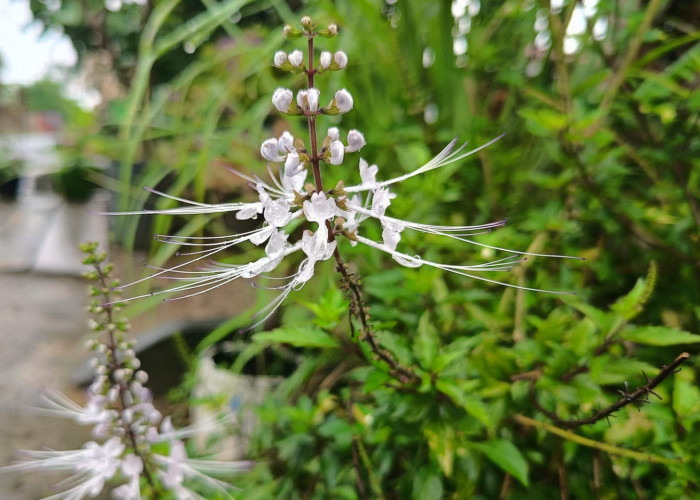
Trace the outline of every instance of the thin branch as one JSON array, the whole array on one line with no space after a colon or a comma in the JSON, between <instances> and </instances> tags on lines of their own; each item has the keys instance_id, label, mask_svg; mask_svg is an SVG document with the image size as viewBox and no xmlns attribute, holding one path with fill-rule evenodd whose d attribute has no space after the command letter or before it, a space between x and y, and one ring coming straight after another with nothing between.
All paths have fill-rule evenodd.
<instances>
[{"instance_id":1,"label":"thin branch","mask_svg":"<svg viewBox=\"0 0 700 500\"><path fill-rule=\"evenodd\" d=\"M676 464L681 461L677 459L672 459L649 453L645 453L627 449L604 443L580 436L570 431L527 417L523 415L518 414L513 417L520 425L537 427L570 441L608 453L625 457L640 461L644 461L653 463Z\"/></svg>"},{"instance_id":2,"label":"thin branch","mask_svg":"<svg viewBox=\"0 0 700 500\"><path fill-rule=\"evenodd\" d=\"M375 356L389 366L391 375L396 378L403 384L420 383L420 377L411 370L405 367L401 366L391 353L380 346L373 332L369 323L368 309L362 297L361 290L355 274L350 274L336 247L334 252L337 268L341 275L343 284L349 293L351 301L350 310L351 314L359 320L361 328L361 333L360 340L366 341Z\"/></svg>"},{"instance_id":3,"label":"thin branch","mask_svg":"<svg viewBox=\"0 0 700 500\"><path fill-rule=\"evenodd\" d=\"M532 402L539 412L544 414L558 425L565 428L573 428L591 424L603 419L608 419L617 411L631 403L639 404L649 403L649 394L653 395L660 399L662 398L653 389L669 376L680 371L679 366L690 357L688 353L681 353L671 364L662 366L660 373L655 378L651 379L643 372L647 381L645 385L638 387L630 392L627 389L627 384L624 391L618 391L622 397L609 406L597 411L591 416L587 418L567 420L561 418L555 413L543 407L537 399L534 389L534 384L531 385L529 395Z\"/></svg>"}]
</instances>

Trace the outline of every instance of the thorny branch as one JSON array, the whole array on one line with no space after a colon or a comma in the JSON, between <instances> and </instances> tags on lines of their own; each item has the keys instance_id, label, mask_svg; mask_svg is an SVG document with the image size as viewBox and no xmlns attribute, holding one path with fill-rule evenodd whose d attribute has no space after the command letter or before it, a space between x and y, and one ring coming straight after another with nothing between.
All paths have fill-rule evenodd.
<instances>
[{"instance_id":1,"label":"thorny branch","mask_svg":"<svg viewBox=\"0 0 700 500\"><path fill-rule=\"evenodd\" d=\"M390 369L390 374L405 384L420 382L420 377L409 369L400 365L390 352L382 348L378 343L369 324L368 309L363 300L360 287L356 275L349 272L337 249L334 253L338 270L341 274L344 288L348 291L351 300L350 309L351 315L355 316L360 322L361 326L361 335L360 340L367 342L375 356L387 364Z\"/></svg>"},{"instance_id":2,"label":"thorny branch","mask_svg":"<svg viewBox=\"0 0 700 500\"><path fill-rule=\"evenodd\" d=\"M533 405L541 412L559 426L565 428L572 428L592 424L603 419L608 419L614 413L631 403L638 405L649 403L649 394L653 395L660 399L662 397L653 390L667 377L680 371L679 366L691 356L684 352L676 357L672 363L662 366L661 370L658 375L651 379L642 371L647 381L645 385L638 387L630 392L625 383L625 390L618 390L622 397L608 407L598 410L594 414L589 417L581 419L562 419L555 413L543 407L537 399L534 388L534 381L530 386L529 396Z\"/></svg>"},{"instance_id":3,"label":"thorny branch","mask_svg":"<svg viewBox=\"0 0 700 500\"><path fill-rule=\"evenodd\" d=\"M368 311L363 299L357 277L349 272L336 246L333 254L336 261L338 271L342 274L343 287L348 291L351 300L350 313L358 319L361 325L361 333L360 340L367 342L375 356L389 366L391 375L404 384L416 383L420 382L420 377L410 370L400 365L390 352L382 348L377 341L369 324ZM320 158L318 148L315 116L308 115L308 121L311 149L311 160L317 192L323 192L323 185L319 162ZM308 37L308 56L307 85L308 90L313 87L315 70L313 65L314 57L314 51L313 34ZM335 239L334 229L331 225L330 221L326 221L329 243ZM350 323L352 328L352 319Z\"/></svg>"}]
</instances>

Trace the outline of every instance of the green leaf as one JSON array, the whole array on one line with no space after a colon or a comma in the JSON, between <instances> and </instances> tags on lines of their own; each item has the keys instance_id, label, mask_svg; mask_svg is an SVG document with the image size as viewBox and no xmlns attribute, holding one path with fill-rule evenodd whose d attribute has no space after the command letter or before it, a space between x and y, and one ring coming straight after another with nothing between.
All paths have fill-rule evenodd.
<instances>
[{"instance_id":1,"label":"green leaf","mask_svg":"<svg viewBox=\"0 0 700 500\"><path fill-rule=\"evenodd\" d=\"M253 341L257 342L274 343L283 343L292 345L298 347L337 348L339 345L337 340L331 337L322 330L315 328L290 326L281 328L268 332L262 332L258 333L253 336Z\"/></svg>"},{"instance_id":2,"label":"green leaf","mask_svg":"<svg viewBox=\"0 0 700 500\"><path fill-rule=\"evenodd\" d=\"M528 473L528 463L520 452L510 441L504 440L492 440L486 442L478 443L474 443L473 446L484 454L487 458L506 472L513 476L525 486L529 486Z\"/></svg>"},{"instance_id":3,"label":"green leaf","mask_svg":"<svg viewBox=\"0 0 700 500\"><path fill-rule=\"evenodd\" d=\"M642 327L635 327L626 329L622 334L623 339L641 344L657 346L666 346L683 344L700 343L700 335L690 333L686 331L660 326L646 326Z\"/></svg>"},{"instance_id":4,"label":"green leaf","mask_svg":"<svg viewBox=\"0 0 700 500\"><path fill-rule=\"evenodd\" d=\"M366 394L370 394L377 389L382 386L392 378L387 372L374 368L371 369L365 380L363 390Z\"/></svg>"},{"instance_id":5,"label":"green leaf","mask_svg":"<svg viewBox=\"0 0 700 500\"><path fill-rule=\"evenodd\" d=\"M469 337L460 337L442 349L437 355L432 365L433 371L437 373L443 370L456 360L466 358L469 352L482 341L482 337L478 335L476 335Z\"/></svg>"},{"instance_id":6,"label":"green leaf","mask_svg":"<svg viewBox=\"0 0 700 500\"><path fill-rule=\"evenodd\" d=\"M475 383L470 387L460 386L451 380L443 379L439 379L436 383L436 388L441 392L446 395L458 406L464 409L469 414L481 423L488 428L492 428L493 423L486 407L482 400L478 397L472 394L468 394L467 391L473 391L478 383L478 381L470 381Z\"/></svg>"},{"instance_id":7,"label":"green leaf","mask_svg":"<svg viewBox=\"0 0 700 500\"><path fill-rule=\"evenodd\" d=\"M431 321L430 314L427 312L421 316L417 329L417 336L414 341L413 350L414 354L421 364L426 370L431 370L438 350L438 344L439 340L437 331Z\"/></svg>"},{"instance_id":8,"label":"green leaf","mask_svg":"<svg viewBox=\"0 0 700 500\"><path fill-rule=\"evenodd\" d=\"M629 320L640 312L639 310L638 303L644 289L644 279L639 278L632 290L624 296L618 299L611 307L611 309L619 314L624 318Z\"/></svg>"},{"instance_id":9,"label":"green leaf","mask_svg":"<svg viewBox=\"0 0 700 500\"><path fill-rule=\"evenodd\" d=\"M338 325L342 316L347 315L349 302L345 300L341 291L336 286L331 286L321 297L317 302L300 301L303 305L315 314L314 323L321 328L330 329Z\"/></svg>"},{"instance_id":10,"label":"green leaf","mask_svg":"<svg viewBox=\"0 0 700 500\"><path fill-rule=\"evenodd\" d=\"M413 480L412 495L411 499L420 500L438 500L443 498L443 487L439 475L425 468L421 468L415 476Z\"/></svg>"},{"instance_id":11,"label":"green leaf","mask_svg":"<svg viewBox=\"0 0 700 500\"><path fill-rule=\"evenodd\" d=\"M638 315L642 310L644 305L647 301L656 283L657 269L656 265L653 261L650 265L646 278L639 278L632 290L627 294L616 301L611 307L611 309L621 315L624 319L628 321Z\"/></svg>"},{"instance_id":12,"label":"green leaf","mask_svg":"<svg viewBox=\"0 0 700 500\"><path fill-rule=\"evenodd\" d=\"M694 413L697 412L700 406L700 391L696 386L680 377L676 377L674 380L673 399L672 405L675 412L681 417L685 417Z\"/></svg>"},{"instance_id":13,"label":"green leaf","mask_svg":"<svg viewBox=\"0 0 700 500\"><path fill-rule=\"evenodd\" d=\"M413 364L413 358L404 338L400 336L384 330L379 330L375 332L375 334L379 341L380 345L390 351L396 358L398 362L405 365L409 365Z\"/></svg>"}]
</instances>

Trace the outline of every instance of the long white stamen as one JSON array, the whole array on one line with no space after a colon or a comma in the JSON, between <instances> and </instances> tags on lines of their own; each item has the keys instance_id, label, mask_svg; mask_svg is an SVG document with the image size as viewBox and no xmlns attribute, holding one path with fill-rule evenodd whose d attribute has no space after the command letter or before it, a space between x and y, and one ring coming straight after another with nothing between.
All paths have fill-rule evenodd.
<instances>
[{"instance_id":1,"label":"long white stamen","mask_svg":"<svg viewBox=\"0 0 700 500\"><path fill-rule=\"evenodd\" d=\"M368 239L360 235L356 236L357 241L382 251L389 254L393 257L406 260L417 265L426 265L440 269L449 272L471 278L504 286L525 290L562 295L575 295L575 292L554 291L520 286L483 277L465 272L466 271L480 271L474 266L463 266L442 264L426 260L416 256L412 256L399 252L390 249L384 245Z\"/></svg>"},{"instance_id":2,"label":"long white stamen","mask_svg":"<svg viewBox=\"0 0 700 500\"><path fill-rule=\"evenodd\" d=\"M489 146L502 138L506 134L503 134L476 148L465 153L461 153L462 149L465 147L466 143L455 151L451 152L457 140L453 139L440 153L427 163L413 171L398 177L370 185L361 184L344 188L345 192L351 193L372 190L378 187L385 187L405 180L428 171L453 163L478 152Z\"/></svg>"}]
</instances>

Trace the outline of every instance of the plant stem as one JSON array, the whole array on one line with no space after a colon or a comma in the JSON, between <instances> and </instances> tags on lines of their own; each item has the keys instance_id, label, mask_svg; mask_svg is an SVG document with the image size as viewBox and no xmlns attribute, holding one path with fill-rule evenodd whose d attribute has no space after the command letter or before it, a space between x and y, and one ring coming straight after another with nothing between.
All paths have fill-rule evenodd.
<instances>
[{"instance_id":1,"label":"plant stem","mask_svg":"<svg viewBox=\"0 0 700 500\"><path fill-rule=\"evenodd\" d=\"M362 332L361 340L366 341L377 358L386 363L390 368L390 373L402 383L417 383L421 380L415 373L400 365L390 352L380 347L370 327L367 309L362 297L359 285L355 277L348 272L347 267L336 246L333 255L336 261L337 269L342 275L343 282L350 293L351 299L351 313L360 321ZM315 115L309 111L307 117L311 149L311 161L317 193L324 192L320 165L320 158L318 152L318 146ZM306 72L307 78L307 89L313 88L315 71L314 66L314 32L308 35L308 64ZM329 243L335 241L334 229L330 221L326 221L326 225Z\"/></svg>"},{"instance_id":2,"label":"plant stem","mask_svg":"<svg viewBox=\"0 0 700 500\"><path fill-rule=\"evenodd\" d=\"M609 406L597 411L591 416L587 418L567 420L561 418L553 412L543 407L537 399L534 390L534 384L531 385L530 398L534 406L541 412L561 427L572 428L592 424L600 420L609 418L615 412L631 403L641 404L650 402L648 398L651 393L661 399L659 395L655 393L653 389L669 376L679 371L679 366L691 356L684 352L677 356L674 361L667 365L662 366L661 371L651 380L644 374L647 380L646 384L638 387L631 392L623 391L619 391L622 397Z\"/></svg>"},{"instance_id":3,"label":"plant stem","mask_svg":"<svg viewBox=\"0 0 700 500\"><path fill-rule=\"evenodd\" d=\"M114 335L114 322L112 306L108 303L112 300L108 292L109 288L108 277L97 262L93 264L99 284L102 288L104 314L107 321L107 340L106 344L109 352L109 376L110 380L118 385L119 389L119 399L122 407L115 410L119 413L125 434L128 438L133 449L134 455L141 459L143 466L143 475L154 492L158 492L159 490L149 470L147 458L140 452L134 431L131 426L123 417L123 413L130 405L127 404L126 393L130 392L128 385L121 380L117 380L114 374L120 368L117 358L117 342ZM129 396L133 399L133 395Z\"/></svg>"},{"instance_id":4,"label":"plant stem","mask_svg":"<svg viewBox=\"0 0 700 500\"><path fill-rule=\"evenodd\" d=\"M513 417L521 425L538 427L546 431L559 436L569 441L606 452L612 454L618 455L637 460L655 463L676 464L680 462L678 459L672 459L648 453L644 453L615 446L590 439L580 436L570 431L565 430L547 423L532 419L523 415L518 414Z\"/></svg>"}]
</instances>

